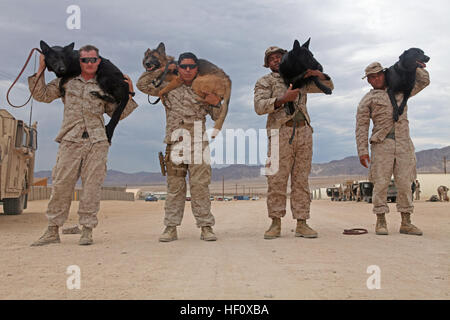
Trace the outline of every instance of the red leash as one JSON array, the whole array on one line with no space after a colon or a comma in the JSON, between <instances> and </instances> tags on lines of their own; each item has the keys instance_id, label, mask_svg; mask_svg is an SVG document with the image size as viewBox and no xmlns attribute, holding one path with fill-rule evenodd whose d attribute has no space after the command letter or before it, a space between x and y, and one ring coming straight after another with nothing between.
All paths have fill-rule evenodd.
<instances>
[{"instance_id":1,"label":"red leash","mask_svg":"<svg viewBox=\"0 0 450 320\"><path fill-rule=\"evenodd\" d=\"M19 74L15 80L9 88L7 92L6 98L8 103L13 107L18 108L20 108L26 105L30 100L37 84L39 79L45 71L40 74L38 79L37 79L33 88L31 91L30 95L26 102L23 104L19 106L14 105L10 102L9 97L10 92L13 87L21 76L29 62L30 59L32 55L35 50L42 54L41 50L40 50L37 48L33 48L30 53L25 63L25 64Z\"/></svg>"}]
</instances>

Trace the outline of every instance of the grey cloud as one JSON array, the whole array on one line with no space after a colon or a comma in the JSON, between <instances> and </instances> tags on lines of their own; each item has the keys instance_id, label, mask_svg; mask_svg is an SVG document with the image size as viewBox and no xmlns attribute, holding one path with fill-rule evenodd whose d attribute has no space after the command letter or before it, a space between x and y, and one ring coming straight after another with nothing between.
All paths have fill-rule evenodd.
<instances>
[{"instance_id":1,"label":"grey cloud","mask_svg":"<svg viewBox=\"0 0 450 320\"><path fill-rule=\"evenodd\" d=\"M136 82L143 70L141 60L144 52L148 47L155 48L160 41L165 41L168 54L176 56L183 51L193 51L200 57L208 59L223 68L231 77L233 86L229 115L223 128L265 128L266 117L256 115L253 109L253 88L257 79L270 71L262 67L264 50L272 44L290 49L295 38L302 42L311 36L311 49L335 83L333 96L310 95L308 105L314 129L314 162L323 162L356 154L356 148L353 136L356 108L360 100L369 87L361 78L366 65L376 60L387 66L395 62L402 50L414 46L422 47L432 58L428 66L432 81L431 86L410 101L409 112L412 135L418 150L450 144L448 121L449 116L447 71L450 67L447 56L449 36L441 31L450 29L450 24L445 14L450 6L446 1L395 1L360 2L348 1L241 1L227 2L214 0L206 1L138 1L116 2L98 0L76 2L81 8L82 21L81 30L68 30L65 26L69 1L3 1L0 5L0 31L7 46L0 51L0 103L16 116L27 119L29 107L19 110L7 107L5 97L7 83L20 69L29 51L43 39L52 44L65 44L74 41L77 47L89 43L97 45L103 55L111 60ZM157 151L163 150L165 115L162 105L150 106L145 95L137 91L138 109L119 125L110 151L108 164L109 168L131 172L160 170L156 159ZM34 103L33 118L39 122L39 147L36 169L50 169L55 161L57 145L53 140L61 123L63 107L61 101L48 104ZM28 94L24 86L15 91L15 98L21 102ZM26 72L29 76L33 72L30 65Z\"/></svg>"}]
</instances>

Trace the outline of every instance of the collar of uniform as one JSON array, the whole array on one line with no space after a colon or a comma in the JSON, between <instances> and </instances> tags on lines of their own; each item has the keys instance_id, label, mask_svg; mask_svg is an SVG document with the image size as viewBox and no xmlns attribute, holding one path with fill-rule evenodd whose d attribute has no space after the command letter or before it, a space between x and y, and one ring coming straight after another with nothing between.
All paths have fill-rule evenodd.
<instances>
[{"instance_id":1,"label":"collar of uniform","mask_svg":"<svg viewBox=\"0 0 450 320\"><path fill-rule=\"evenodd\" d=\"M271 72L271 75L276 78L281 78L280 74L277 72Z\"/></svg>"},{"instance_id":2,"label":"collar of uniform","mask_svg":"<svg viewBox=\"0 0 450 320\"><path fill-rule=\"evenodd\" d=\"M94 82L92 83L97 83L96 76L95 77L88 80L85 80L82 76L81 74L77 76L73 79L81 81L85 83Z\"/></svg>"}]
</instances>

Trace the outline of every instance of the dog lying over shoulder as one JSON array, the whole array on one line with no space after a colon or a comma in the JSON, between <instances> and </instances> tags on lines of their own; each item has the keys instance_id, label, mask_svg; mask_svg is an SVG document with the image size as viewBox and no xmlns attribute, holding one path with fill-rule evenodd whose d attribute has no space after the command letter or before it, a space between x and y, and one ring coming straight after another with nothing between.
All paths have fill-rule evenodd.
<instances>
[{"instance_id":1,"label":"dog lying over shoulder","mask_svg":"<svg viewBox=\"0 0 450 320\"><path fill-rule=\"evenodd\" d=\"M413 89L415 84L416 76L416 69L426 67L426 63L431 59L423 53L425 52L418 48L410 48L401 55L396 63L385 71L385 78L388 89L387 90L391 103L394 109L393 116L395 121L398 121L399 116L402 114ZM395 98L395 93L403 92L403 99L399 107Z\"/></svg>"},{"instance_id":2,"label":"dog lying over shoulder","mask_svg":"<svg viewBox=\"0 0 450 320\"><path fill-rule=\"evenodd\" d=\"M192 88L199 97L199 100L206 103L203 99L209 94L214 94L223 100L219 117L214 124L214 129L220 131L227 114L231 93L231 81L228 75L222 69L210 62L204 59L198 59L198 74L192 84ZM148 71L153 71L164 67L164 71L154 84L157 88L164 80L169 82L163 89L159 91L159 96L163 101L165 95L172 90L182 85L183 82L175 70L170 72L169 64L176 64L173 57L166 55L164 43L161 42L155 50L148 49L145 53L143 63L144 68Z\"/></svg>"},{"instance_id":3,"label":"dog lying over shoulder","mask_svg":"<svg viewBox=\"0 0 450 320\"><path fill-rule=\"evenodd\" d=\"M309 50L310 38L301 46L298 40L294 40L293 49L283 55L279 68L280 75L288 87L291 83L293 89L300 88L313 81L318 88L326 94L331 94L332 90L321 83L319 79L316 76L305 78L304 79L307 69L323 71L322 65L314 58L313 53ZM290 101L286 107L286 112L291 115L294 113L293 103Z\"/></svg>"},{"instance_id":4,"label":"dog lying over shoulder","mask_svg":"<svg viewBox=\"0 0 450 320\"><path fill-rule=\"evenodd\" d=\"M107 137L110 144L115 129L120 119L120 117L129 99L129 88L121 71L107 59L100 56L101 61L98 67L96 78L99 86L107 95L103 95L96 91L89 92L93 95L108 102L113 102L117 103L117 107L113 113L109 122L105 127ZM58 78L61 78L59 86L61 97L65 95L64 85L68 80L81 74L78 50L74 50L74 42L64 47L56 46L51 47L42 40L40 46L45 58L45 62L48 70L55 73Z\"/></svg>"}]
</instances>

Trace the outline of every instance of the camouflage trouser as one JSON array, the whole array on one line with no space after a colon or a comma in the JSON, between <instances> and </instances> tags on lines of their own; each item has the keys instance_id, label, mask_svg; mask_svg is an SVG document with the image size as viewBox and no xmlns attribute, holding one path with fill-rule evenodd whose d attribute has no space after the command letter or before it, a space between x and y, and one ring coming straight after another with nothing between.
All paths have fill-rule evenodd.
<instances>
[{"instance_id":1,"label":"camouflage trouser","mask_svg":"<svg viewBox=\"0 0 450 320\"><path fill-rule=\"evenodd\" d=\"M106 175L106 166L109 143L106 141L91 144L87 138L84 142L78 143L67 141L62 141L59 147L56 163L52 173L52 192L47 211L47 216L50 226L62 226L68 217L72 196L76 182L81 176L82 186L78 211L79 217L79 224L91 228L95 228L98 223L97 215L100 205L101 188Z\"/></svg>"},{"instance_id":2,"label":"camouflage trouser","mask_svg":"<svg viewBox=\"0 0 450 320\"><path fill-rule=\"evenodd\" d=\"M414 150L412 143L403 142L399 143L395 140L387 138L382 143L373 143L371 146L371 162L369 176L369 180L373 182L374 186L372 199L373 203L373 213L377 214L382 213L388 213L389 209L387 203L387 192L391 179L393 173L394 179L397 190L396 204L398 212L412 213L414 208L413 203L411 188L412 183L416 177L416 160Z\"/></svg>"},{"instance_id":3,"label":"camouflage trouser","mask_svg":"<svg viewBox=\"0 0 450 320\"><path fill-rule=\"evenodd\" d=\"M211 167L209 163L201 163L197 164L193 163L189 164L182 163L177 165L170 161L170 157L171 145L167 145L166 151L167 179L167 196L165 204L165 209L164 226L180 226L183 217L186 198L186 176L189 171L189 184L191 196L191 207L198 227L211 226L215 225L215 219L211 212L211 207L209 187L211 176ZM206 152L209 157L209 148L207 142L203 147L203 151L207 150ZM194 162L194 148L191 154L191 162Z\"/></svg>"},{"instance_id":4,"label":"camouflage trouser","mask_svg":"<svg viewBox=\"0 0 450 320\"><path fill-rule=\"evenodd\" d=\"M308 181L308 177L311 169L312 153L312 129L307 125L296 129L295 136L291 145L289 142L293 128L283 125L279 131L279 169L277 173L267 176L268 181L267 204L269 218L280 218L285 216L286 212L286 202L287 184L290 175L291 177L291 195L290 199L291 211L294 219L309 219L310 215L310 193ZM271 154L271 143L269 140L269 158Z\"/></svg>"}]
</instances>

